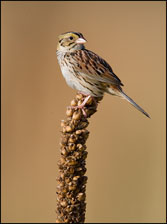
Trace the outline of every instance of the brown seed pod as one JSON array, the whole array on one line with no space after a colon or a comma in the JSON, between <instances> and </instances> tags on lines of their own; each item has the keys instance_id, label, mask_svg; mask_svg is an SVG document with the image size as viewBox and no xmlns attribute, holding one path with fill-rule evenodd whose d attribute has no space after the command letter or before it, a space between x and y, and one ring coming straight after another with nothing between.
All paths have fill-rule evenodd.
<instances>
[{"instance_id":1,"label":"brown seed pod","mask_svg":"<svg viewBox=\"0 0 167 224\"><path fill-rule=\"evenodd\" d=\"M73 130L71 126L66 126L65 131L68 132L72 132L72 130Z\"/></svg>"},{"instance_id":2,"label":"brown seed pod","mask_svg":"<svg viewBox=\"0 0 167 224\"><path fill-rule=\"evenodd\" d=\"M60 178L64 180L65 176L65 174L64 173L60 173Z\"/></svg>"},{"instance_id":3,"label":"brown seed pod","mask_svg":"<svg viewBox=\"0 0 167 224\"><path fill-rule=\"evenodd\" d=\"M83 100L83 95L78 93L76 96L76 99L81 100Z\"/></svg>"},{"instance_id":4,"label":"brown seed pod","mask_svg":"<svg viewBox=\"0 0 167 224\"><path fill-rule=\"evenodd\" d=\"M77 144L77 147L79 151L83 151L86 150L86 146L81 144Z\"/></svg>"},{"instance_id":5,"label":"brown seed pod","mask_svg":"<svg viewBox=\"0 0 167 224\"><path fill-rule=\"evenodd\" d=\"M69 166L73 166L77 164L78 162L74 160L70 160L72 161L68 161L67 163Z\"/></svg>"},{"instance_id":6,"label":"brown seed pod","mask_svg":"<svg viewBox=\"0 0 167 224\"><path fill-rule=\"evenodd\" d=\"M76 142L78 138L77 135L73 134L72 134L69 139L68 141L71 143L75 143Z\"/></svg>"},{"instance_id":7,"label":"brown seed pod","mask_svg":"<svg viewBox=\"0 0 167 224\"><path fill-rule=\"evenodd\" d=\"M61 164L64 164L65 163L65 159L66 158L62 157L60 159Z\"/></svg>"},{"instance_id":8,"label":"brown seed pod","mask_svg":"<svg viewBox=\"0 0 167 224\"><path fill-rule=\"evenodd\" d=\"M74 191L76 188L77 187L73 185L68 187L70 191Z\"/></svg>"},{"instance_id":9,"label":"brown seed pod","mask_svg":"<svg viewBox=\"0 0 167 224\"><path fill-rule=\"evenodd\" d=\"M68 147L69 151L74 151L76 147L77 146L73 143L69 143Z\"/></svg>"},{"instance_id":10,"label":"brown seed pod","mask_svg":"<svg viewBox=\"0 0 167 224\"><path fill-rule=\"evenodd\" d=\"M73 115L73 111L72 108L67 108L66 114L69 118L70 117Z\"/></svg>"},{"instance_id":11,"label":"brown seed pod","mask_svg":"<svg viewBox=\"0 0 167 224\"><path fill-rule=\"evenodd\" d=\"M62 193L67 193L68 188L67 190L67 188L63 188L62 191Z\"/></svg>"},{"instance_id":12,"label":"brown seed pod","mask_svg":"<svg viewBox=\"0 0 167 224\"><path fill-rule=\"evenodd\" d=\"M79 109L77 112L76 110L73 114L72 119L77 120L79 120L81 117L81 113Z\"/></svg>"},{"instance_id":13,"label":"brown seed pod","mask_svg":"<svg viewBox=\"0 0 167 224\"><path fill-rule=\"evenodd\" d=\"M77 130L76 133L76 135L79 135L83 133L83 130Z\"/></svg>"},{"instance_id":14,"label":"brown seed pod","mask_svg":"<svg viewBox=\"0 0 167 224\"><path fill-rule=\"evenodd\" d=\"M73 167L69 167L71 168L67 170L69 171L66 171L70 174L73 174L75 171Z\"/></svg>"},{"instance_id":15,"label":"brown seed pod","mask_svg":"<svg viewBox=\"0 0 167 224\"><path fill-rule=\"evenodd\" d=\"M60 202L60 203L62 207L66 207L67 206L67 202L65 201L64 201Z\"/></svg>"},{"instance_id":16,"label":"brown seed pod","mask_svg":"<svg viewBox=\"0 0 167 224\"><path fill-rule=\"evenodd\" d=\"M83 193L79 193L77 196L78 200L81 201L85 200L85 194Z\"/></svg>"},{"instance_id":17,"label":"brown seed pod","mask_svg":"<svg viewBox=\"0 0 167 224\"><path fill-rule=\"evenodd\" d=\"M71 102L71 106L76 106L77 104L77 100L75 99L74 98Z\"/></svg>"},{"instance_id":18,"label":"brown seed pod","mask_svg":"<svg viewBox=\"0 0 167 224\"><path fill-rule=\"evenodd\" d=\"M61 127L64 127L66 125L66 121L62 120L61 121Z\"/></svg>"},{"instance_id":19,"label":"brown seed pod","mask_svg":"<svg viewBox=\"0 0 167 224\"><path fill-rule=\"evenodd\" d=\"M78 129L83 129L87 127L89 123L87 122L88 121L84 122L83 121L78 124Z\"/></svg>"},{"instance_id":20,"label":"brown seed pod","mask_svg":"<svg viewBox=\"0 0 167 224\"><path fill-rule=\"evenodd\" d=\"M71 200L71 204L73 204L74 205L76 201L75 198L72 198Z\"/></svg>"},{"instance_id":21,"label":"brown seed pod","mask_svg":"<svg viewBox=\"0 0 167 224\"><path fill-rule=\"evenodd\" d=\"M70 136L64 135L66 136L62 136L61 145L66 145L68 141L69 137Z\"/></svg>"},{"instance_id":22,"label":"brown seed pod","mask_svg":"<svg viewBox=\"0 0 167 224\"><path fill-rule=\"evenodd\" d=\"M69 184L70 182L70 178L65 178L65 182Z\"/></svg>"},{"instance_id":23,"label":"brown seed pod","mask_svg":"<svg viewBox=\"0 0 167 224\"><path fill-rule=\"evenodd\" d=\"M64 147L61 151L61 155L62 153L64 156L68 154L66 150L65 149Z\"/></svg>"},{"instance_id":24,"label":"brown seed pod","mask_svg":"<svg viewBox=\"0 0 167 224\"><path fill-rule=\"evenodd\" d=\"M73 179L75 181L76 181L81 177L79 176L74 176Z\"/></svg>"}]
</instances>

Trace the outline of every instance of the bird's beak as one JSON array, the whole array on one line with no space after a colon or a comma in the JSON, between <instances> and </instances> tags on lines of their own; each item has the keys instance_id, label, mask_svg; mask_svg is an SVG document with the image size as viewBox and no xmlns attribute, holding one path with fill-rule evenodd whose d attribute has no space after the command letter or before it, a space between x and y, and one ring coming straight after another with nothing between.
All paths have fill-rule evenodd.
<instances>
[{"instance_id":1,"label":"bird's beak","mask_svg":"<svg viewBox=\"0 0 167 224\"><path fill-rule=\"evenodd\" d=\"M83 44L87 42L85 39L81 38L78 39L74 42L78 44Z\"/></svg>"}]
</instances>

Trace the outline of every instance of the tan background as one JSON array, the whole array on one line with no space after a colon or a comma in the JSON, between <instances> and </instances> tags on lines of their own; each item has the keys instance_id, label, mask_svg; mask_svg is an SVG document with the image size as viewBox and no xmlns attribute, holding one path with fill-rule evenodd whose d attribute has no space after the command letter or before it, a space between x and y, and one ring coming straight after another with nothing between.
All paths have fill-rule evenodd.
<instances>
[{"instance_id":1,"label":"tan background","mask_svg":"<svg viewBox=\"0 0 167 224\"><path fill-rule=\"evenodd\" d=\"M75 95L75 91L67 86L61 74L56 57L57 35L67 31L77 31L82 32L88 41L87 48L97 53L109 62L125 86L124 90L131 97L151 115L151 120L145 117L126 102L118 98L106 95L98 108L98 112L91 118L89 127L90 135L87 144L88 148L87 169L88 180L87 189L87 203L86 222L165 222L165 100L165 2L155 2L2 2L2 222L45 222L54 223L56 219L55 209L56 205L56 178L58 174L57 162L59 158L60 120L65 118L65 109Z\"/></svg>"}]
</instances>

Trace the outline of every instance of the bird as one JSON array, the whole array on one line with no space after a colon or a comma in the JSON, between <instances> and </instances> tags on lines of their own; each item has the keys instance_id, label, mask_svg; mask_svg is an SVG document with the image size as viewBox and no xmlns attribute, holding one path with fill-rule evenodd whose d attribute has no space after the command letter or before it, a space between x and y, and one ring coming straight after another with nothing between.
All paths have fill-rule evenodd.
<instances>
[{"instance_id":1,"label":"bird","mask_svg":"<svg viewBox=\"0 0 167 224\"><path fill-rule=\"evenodd\" d=\"M127 95L125 93L122 88L124 85L118 77L113 71L111 67L103 58L99 56L95 53L85 48L84 44L88 41L84 37L82 33L78 32L69 31L61 34L58 37L58 41L56 53L58 61L62 74L65 79L67 84L72 88L78 91L86 96L84 102L80 105L74 107L83 109L86 103L90 97L94 98L99 97L103 97L104 93L107 93L121 98L126 100L138 110L149 118L150 118L149 114L146 112L132 99Z\"/></svg>"}]
</instances>

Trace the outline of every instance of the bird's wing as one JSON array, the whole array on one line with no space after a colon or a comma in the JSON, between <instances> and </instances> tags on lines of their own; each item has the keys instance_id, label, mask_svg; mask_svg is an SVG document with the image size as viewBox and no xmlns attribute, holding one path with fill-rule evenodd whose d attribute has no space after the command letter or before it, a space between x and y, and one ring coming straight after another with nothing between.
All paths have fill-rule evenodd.
<instances>
[{"instance_id":1,"label":"bird's wing","mask_svg":"<svg viewBox=\"0 0 167 224\"><path fill-rule=\"evenodd\" d=\"M114 73L110 65L103 59L96 54L88 50L84 49L85 50L78 50L72 53L71 54L77 66L77 70L80 74L85 76L90 79L96 79L104 83L117 85L118 86L123 86L122 82L121 81Z\"/></svg>"}]
</instances>

